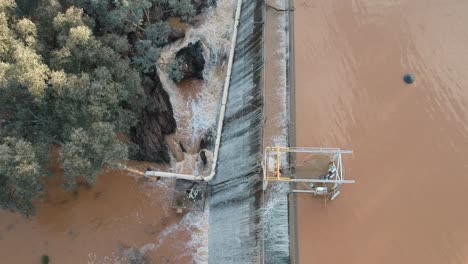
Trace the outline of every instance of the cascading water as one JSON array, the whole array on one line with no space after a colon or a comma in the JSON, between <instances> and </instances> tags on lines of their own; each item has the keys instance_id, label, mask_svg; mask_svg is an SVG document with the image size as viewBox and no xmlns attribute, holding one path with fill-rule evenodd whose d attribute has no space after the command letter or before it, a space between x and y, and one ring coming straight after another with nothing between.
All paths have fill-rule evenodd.
<instances>
[{"instance_id":1,"label":"cascading water","mask_svg":"<svg viewBox=\"0 0 468 264\"><path fill-rule=\"evenodd\" d=\"M263 1L243 0L239 26L226 113L219 156L218 167L216 175L210 183L211 187L209 225L209 263L260 263L262 258L261 215L259 210L261 197L261 187L259 175L261 170L260 155L261 151L262 103L261 80L263 65L262 43Z\"/></svg>"},{"instance_id":2,"label":"cascading water","mask_svg":"<svg viewBox=\"0 0 468 264\"><path fill-rule=\"evenodd\" d=\"M289 183L278 182L272 184L271 188L267 189L269 194L265 195L266 202L263 207L263 213L262 217L264 229L264 263L273 264L284 264L289 263L289 244L288 221L288 194L290 190Z\"/></svg>"},{"instance_id":3,"label":"cascading water","mask_svg":"<svg viewBox=\"0 0 468 264\"><path fill-rule=\"evenodd\" d=\"M263 39L264 1L243 0L232 72L216 176L210 183L209 212L203 215L209 218L208 253L209 263L287 263L289 259L287 193L289 189L287 185L277 185L270 189L265 201L263 205L260 178L261 168L260 157L262 150L262 109ZM164 70L158 69L161 80L171 96L171 101L177 114L176 118L179 124L179 138L190 138L192 146L198 135L214 124L223 80L223 71L216 72L215 68L220 66L220 54L228 52L227 41L232 30L232 20L226 19L233 10L232 2L220 1L217 12L210 12L202 26L189 31L183 41L173 44L163 51L161 65L167 64L177 50L191 42L201 40L205 48L205 57L208 63L204 73L205 81L195 100L183 101L179 90L167 77ZM191 173L195 175L199 173L195 154L185 154L184 160L174 164L173 171ZM274 141L278 145L286 145L287 139L286 110L282 116L275 117L282 128L281 135ZM286 98L285 86L285 73L275 89L280 97ZM279 63L286 65L286 46L281 45L281 50L277 50ZM278 31L284 30L285 23L280 23ZM203 257L196 262L205 262ZM193 213L190 217L200 217ZM281 39L287 45L285 37ZM281 16L282 20L286 21L285 16Z\"/></svg>"},{"instance_id":4,"label":"cascading water","mask_svg":"<svg viewBox=\"0 0 468 264\"><path fill-rule=\"evenodd\" d=\"M215 126L217 120L216 116L219 111L219 104L224 81L226 75L227 59L230 49L230 40L232 33L235 9L235 1L227 0L219 0L216 7L212 7L205 11L200 25L187 29L185 38L163 48L158 65L158 74L165 89L169 93L178 127L175 140L184 142L187 149L182 160L178 161L172 156L171 171L196 175L206 172L198 159L198 145L201 135L206 131ZM178 87L173 81L168 78L166 67L180 49L199 40L203 43L204 57L206 62L203 74L204 80L198 83L199 87ZM208 217L211 208L205 207L205 212L190 212L184 216L181 222L170 227L162 234L161 239L168 235L179 230L186 230L190 231L191 239L185 247L195 263L208 263ZM207 157L211 158L211 153L207 153ZM187 92L191 95L186 97ZM191 88L193 92L187 90Z\"/></svg>"},{"instance_id":5,"label":"cascading water","mask_svg":"<svg viewBox=\"0 0 468 264\"><path fill-rule=\"evenodd\" d=\"M263 214L262 214L264 241L264 263L273 264L280 264L289 263L289 219L289 211L288 194L290 191L289 183L281 182L272 182L264 194ZM289 12L277 11L271 8L269 11L273 15L267 16L266 23L270 23L274 25L274 35L277 43L273 45L275 69L274 73L265 73L269 76L273 74L275 82L272 87L266 87L265 89L273 89L275 96L280 99L276 102L278 111L277 115L273 117L278 130L279 130L272 140L272 146L289 146L288 122L290 113L289 109L288 90L289 82L288 75L289 67L287 67L289 60ZM275 0L273 2L275 7L281 10L287 10L289 7L289 0ZM283 167L289 167L289 157L284 153L281 158ZM269 167L273 167L272 163Z\"/></svg>"},{"instance_id":6,"label":"cascading water","mask_svg":"<svg viewBox=\"0 0 468 264\"><path fill-rule=\"evenodd\" d=\"M172 171L196 175L202 173L197 162L199 140L203 133L215 126L217 120L216 116L219 111L219 104L224 81L227 64L225 58L229 55L230 39L232 32L235 8L235 1L227 0L219 0L216 6L211 7L204 11L202 21L199 25L187 29L185 38L175 42L163 48L158 65L158 73L164 88L169 93L177 125L176 140L184 142L187 150L182 161L173 161ZM168 76L166 67L174 57L178 50L185 47L189 44L201 41L203 48L203 55L206 61L203 73L204 79L198 83L199 87L178 87ZM186 97L187 93L191 95Z\"/></svg>"}]
</instances>

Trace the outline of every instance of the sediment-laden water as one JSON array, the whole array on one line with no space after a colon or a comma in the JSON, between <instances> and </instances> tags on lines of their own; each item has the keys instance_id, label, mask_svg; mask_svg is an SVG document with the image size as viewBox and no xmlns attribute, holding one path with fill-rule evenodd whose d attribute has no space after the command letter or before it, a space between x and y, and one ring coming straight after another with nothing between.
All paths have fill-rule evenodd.
<instances>
[{"instance_id":1,"label":"sediment-laden water","mask_svg":"<svg viewBox=\"0 0 468 264\"><path fill-rule=\"evenodd\" d=\"M46 184L47 193L42 202L36 203L37 213L30 219L4 211L0 211L0 255L3 263L39 263L41 255L48 255L52 263L124 263L144 254L150 259L171 263L191 263L197 254L190 243L196 243L199 239L198 235L204 224L200 219L194 218L191 214L179 215L172 210L170 189L173 184L169 179L156 182L143 181L143 177L123 171L105 171L100 176L95 186L91 187L81 186L75 193L66 193L60 187L60 181L49 179ZM56 163L53 174L58 177L62 174Z\"/></svg>"},{"instance_id":2,"label":"sediment-laden water","mask_svg":"<svg viewBox=\"0 0 468 264\"><path fill-rule=\"evenodd\" d=\"M296 0L294 13L296 113L297 144L303 146L339 147L354 150L354 154L345 160L346 176L357 180L356 184L342 187L342 193L335 201L326 203L303 194L298 200L299 247L300 263L366 263L465 263L468 258L468 213L466 209L468 177L468 158L465 153L468 148L468 24L468 1L407 0L393 1L358 0L354 1L330 0ZM406 72L415 75L415 82L409 86L401 79Z\"/></svg>"}]
</instances>

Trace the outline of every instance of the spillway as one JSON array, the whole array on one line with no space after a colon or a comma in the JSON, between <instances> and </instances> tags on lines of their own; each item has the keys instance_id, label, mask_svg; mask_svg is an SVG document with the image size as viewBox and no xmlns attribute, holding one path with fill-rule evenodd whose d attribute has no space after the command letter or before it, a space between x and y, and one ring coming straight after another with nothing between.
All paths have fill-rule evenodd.
<instances>
[{"instance_id":1,"label":"spillway","mask_svg":"<svg viewBox=\"0 0 468 264\"><path fill-rule=\"evenodd\" d=\"M208 241L209 263L261 263L263 248L262 242L261 213L259 209L261 205L261 184L260 179L261 167L262 111L262 102L263 38L263 1L243 0L242 7L228 98L217 171L216 175L210 183L211 187L211 196L209 200L210 213L209 220L209 237Z\"/></svg>"}]
</instances>

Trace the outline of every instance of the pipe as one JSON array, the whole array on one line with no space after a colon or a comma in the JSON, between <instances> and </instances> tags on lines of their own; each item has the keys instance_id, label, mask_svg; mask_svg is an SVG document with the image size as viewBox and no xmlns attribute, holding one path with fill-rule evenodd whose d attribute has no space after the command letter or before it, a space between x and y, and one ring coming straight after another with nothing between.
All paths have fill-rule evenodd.
<instances>
[{"instance_id":1,"label":"pipe","mask_svg":"<svg viewBox=\"0 0 468 264\"><path fill-rule=\"evenodd\" d=\"M215 176L218 157L224 120L229 89L233 62L238 29L240 18L242 3L243 0L237 0L237 5L234 23L234 27L232 36L231 41L231 45L226 76L224 85L223 90L222 102L220 111L220 115L218 120L217 131L217 136L216 140L211 172L208 176L198 176L186 174L172 173L168 172L150 171L145 172L145 177L152 177L154 176L159 177L174 177L176 178L194 181L204 181L208 182Z\"/></svg>"}]
</instances>

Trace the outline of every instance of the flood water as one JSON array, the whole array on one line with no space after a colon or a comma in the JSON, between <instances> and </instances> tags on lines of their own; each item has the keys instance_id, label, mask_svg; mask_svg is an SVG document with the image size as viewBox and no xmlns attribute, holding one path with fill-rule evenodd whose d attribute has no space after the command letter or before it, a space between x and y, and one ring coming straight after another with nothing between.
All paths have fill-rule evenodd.
<instances>
[{"instance_id":1,"label":"flood water","mask_svg":"<svg viewBox=\"0 0 468 264\"><path fill-rule=\"evenodd\" d=\"M191 263L197 250L188 244L195 241L199 229L186 221L196 221L192 214L177 214L171 207L171 191L172 181L164 179L158 182L145 181L142 177L131 172L107 170L100 175L95 187L80 186L75 194L64 192L58 179L62 173L57 163L52 168L56 177L47 181L45 185L46 195L42 201L36 203L37 212L31 219L27 219L18 214L0 210L0 255L3 263L39 263L41 255L49 255L51 263L130 263L134 255L145 254L148 260L157 260L161 263Z\"/></svg>"},{"instance_id":2,"label":"flood water","mask_svg":"<svg viewBox=\"0 0 468 264\"><path fill-rule=\"evenodd\" d=\"M294 4L296 132L297 146L334 147L354 150L354 154L344 159L347 179L356 179L356 184L344 186L337 200L328 202L301 194L298 199L298 234L300 263L466 263L468 259L468 212L467 208L468 158L465 152L468 146L468 1L408 0L393 1L359 0L350 1L334 0L296 0ZM401 79L405 73L413 73L416 81L408 86Z\"/></svg>"}]
</instances>

